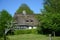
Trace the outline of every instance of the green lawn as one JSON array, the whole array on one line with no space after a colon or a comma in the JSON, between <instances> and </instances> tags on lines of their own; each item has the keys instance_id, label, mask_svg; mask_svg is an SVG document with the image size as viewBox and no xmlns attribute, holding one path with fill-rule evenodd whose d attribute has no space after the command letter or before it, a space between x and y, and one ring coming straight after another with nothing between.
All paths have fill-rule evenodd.
<instances>
[{"instance_id":1,"label":"green lawn","mask_svg":"<svg viewBox=\"0 0 60 40\"><path fill-rule=\"evenodd\" d=\"M32 34L22 34L18 35L8 36L8 39L11 40L49 40L49 37L44 35ZM54 37L53 40L60 40L60 37Z\"/></svg>"}]
</instances>

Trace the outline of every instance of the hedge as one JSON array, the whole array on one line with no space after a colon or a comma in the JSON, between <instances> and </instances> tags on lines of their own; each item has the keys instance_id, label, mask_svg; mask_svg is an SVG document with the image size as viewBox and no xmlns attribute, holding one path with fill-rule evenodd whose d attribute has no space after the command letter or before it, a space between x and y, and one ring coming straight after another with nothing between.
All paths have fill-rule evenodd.
<instances>
[{"instance_id":1,"label":"hedge","mask_svg":"<svg viewBox=\"0 0 60 40\"><path fill-rule=\"evenodd\" d=\"M15 30L14 33L15 35L22 34L37 34L37 30L35 29L29 29L25 30Z\"/></svg>"}]
</instances>

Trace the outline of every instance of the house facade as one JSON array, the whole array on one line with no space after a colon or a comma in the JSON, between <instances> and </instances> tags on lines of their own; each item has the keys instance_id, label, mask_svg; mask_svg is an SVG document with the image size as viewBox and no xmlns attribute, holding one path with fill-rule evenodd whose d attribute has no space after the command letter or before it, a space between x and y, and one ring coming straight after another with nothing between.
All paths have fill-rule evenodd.
<instances>
[{"instance_id":1,"label":"house facade","mask_svg":"<svg viewBox=\"0 0 60 40\"><path fill-rule=\"evenodd\" d=\"M14 23L15 27L13 28L18 29L36 29L38 24L38 21L35 17L36 14L28 14L24 11L21 13L15 13L14 16Z\"/></svg>"}]
</instances>

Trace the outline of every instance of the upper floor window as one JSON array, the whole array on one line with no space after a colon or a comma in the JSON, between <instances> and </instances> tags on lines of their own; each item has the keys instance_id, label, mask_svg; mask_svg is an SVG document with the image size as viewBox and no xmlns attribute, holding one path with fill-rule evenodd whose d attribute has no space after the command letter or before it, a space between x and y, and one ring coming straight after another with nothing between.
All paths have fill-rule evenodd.
<instances>
[{"instance_id":1,"label":"upper floor window","mask_svg":"<svg viewBox=\"0 0 60 40\"><path fill-rule=\"evenodd\" d=\"M30 22L33 22L33 20L30 20Z\"/></svg>"},{"instance_id":2,"label":"upper floor window","mask_svg":"<svg viewBox=\"0 0 60 40\"><path fill-rule=\"evenodd\" d=\"M26 22L29 22L29 20L26 20Z\"/></svg>"},{"instance_id":3,"label":"upper floor window","mask_svg":"<svg viewBox=\"0 0 60 40\"><path fill-rule=\"evenodd\" d=\"M31 20L26 20L26 22L33 22L33 20L29 19Z\"/></svg>"}]
</instances>

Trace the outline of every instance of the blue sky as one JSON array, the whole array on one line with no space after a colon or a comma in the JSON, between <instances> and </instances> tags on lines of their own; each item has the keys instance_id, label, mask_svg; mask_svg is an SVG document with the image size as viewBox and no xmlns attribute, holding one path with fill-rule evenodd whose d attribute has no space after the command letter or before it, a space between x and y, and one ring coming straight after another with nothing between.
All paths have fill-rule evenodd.
<instances>
[{"instance_id":1,"label":"blue sky","mask_svg":"<svg viewBox=\"0 0 60 40\"><path fill-rule=\"evenodd\" d=\"M14 14L19 7L20 6L22 6L20 5L24 3L27 4L30 8L30 9L34 11L34 13L40 13L41 11L42 8L43 10L43 0L0 0L0 11L4 9L8 11L11 15L15 15Z\"/></svg>"}]
</instances>

